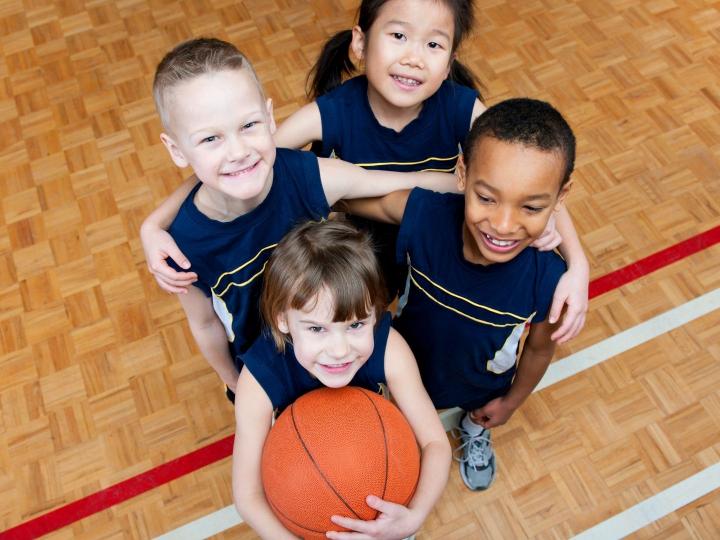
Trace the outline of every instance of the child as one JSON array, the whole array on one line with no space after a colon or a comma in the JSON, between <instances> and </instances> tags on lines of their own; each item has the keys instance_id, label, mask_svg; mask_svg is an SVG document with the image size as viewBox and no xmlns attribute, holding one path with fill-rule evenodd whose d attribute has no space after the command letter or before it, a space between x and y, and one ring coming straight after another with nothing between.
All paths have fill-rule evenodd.
<instances>
[{"instance_id":1,"label":"child","mask_svg":"<svg viewBox=\"0 0 720 540\"><path fill-rule=\"evenodd\" d=\"M310 153L276 148L272 136L275 130L271 101L264 98L262 89L247 59L231 44L216 39L196 39L181 44L166 55L157 68L153 89L155 100L165 131L160 137L177 167L193 167L196 184L184 201L169 230L192 262L199 281L180 298L193 334L204 356L229 388L234 388L242 362L239 357L259 334L260 324L257 308L264 266L273 247L296 222L326 216L331 205L341 198L379 195L403 187L411 187L419 182L442 188L451 184L444 174L407 174L367 171L339 160L319 159Z\"/></svg>"},{"instance_id":2,"label":"child","mask_svg":"<svg viewBox=\"0 0 720 540\"><path fill-rule=\"evenodd\" d=\"M262 335L244 355L245 364L237 383L236 414L237 422L233 456L233 493L238 511L261 537L276 539L292 537L273 514L264 495L260 474L260 463L263 445L271 426L274 411L279 412L302 395L323 385L334 388L352 385L378 391L381 384L385 384L410 424L421 448L421 471L417 490L407 507L382 500L368 493L367 504L381 512L376 520L368 522L339 516L331 518L339 525L378 538L404 538L416 532L445 488L451 459L450 447L442 426L422 383L411 351L400 335L390 326L391 316L386 312L383 280L367 235L342 221L306 222L286 235L271 255L267 268L261 302L263 316L272 336ZM339 539L355 537L349 533L330 532L327 537Z\"/></svg>"},{"instance_id":3,"label":"child","mask_svg":"<svg viewBox=\"0 0 720 540\"><path fill-rule=\"evenodd\" d=\"M279 127L275 140L280 147L300 148L313 141L322 141L316 148L321 156L334 156L366 168L403 171L453 171L463 142L472 122L485 109L475 88L472 74L455 59L455 52L473 25L473 1L427 0L363 0L360 4L358 26L339 33L328 41L315 66L311 95L316 99L293 114ZM550 318L557 321L565 301L569 306L562 325L553 337L560 343L573 338L582 327L587 308L588 266L567 210L562 207L558 213L558 228L563 240L562 250L570 269L559 285ZM168 254L179 262L185 258L167 235L149 228L143 242L150 266L161 286L172 292L180 292L191 282L195 275L175 273L163 261ZM380 249L379 257L390 289L394 292L403 282L405 273L397 268L395 261L396 226L365 222ZM343 74L354 70L348 55L350 49L365 65L365 73L340 84ZM175 214L180 198L190 189L187 183L167 207L166 222ZM551 236L536 246L552 249L556 237Z\"/></svg>"},{"instance_id":4,"label":"child","mask_svg":"<svg viewBox=\"0 0 720 540\"><path fill-rule=\"evenodd\" d=\"M462 450L461 475L469 489L487 489L495 475L495 462L488 429L505 423L538 384L554 353L551 335L556 325L546 321L553 291L566 266L555 252L541 252L531 246L568 193L575 156L575 136L561 115L547 103L528 99L509 99L490 108L475 121L466 141L464 160L458 167L458 186L465 195L435 193L420 189L391 194L381 199L347 202L353 212L400 225L397 259L409 260L410 274L407 302L394 325L415 352L423 381L436 408L459 406L467 412L461 422ZM527 323L531 326L518 360L520 341Z\"/></svg>"}]
</instances>

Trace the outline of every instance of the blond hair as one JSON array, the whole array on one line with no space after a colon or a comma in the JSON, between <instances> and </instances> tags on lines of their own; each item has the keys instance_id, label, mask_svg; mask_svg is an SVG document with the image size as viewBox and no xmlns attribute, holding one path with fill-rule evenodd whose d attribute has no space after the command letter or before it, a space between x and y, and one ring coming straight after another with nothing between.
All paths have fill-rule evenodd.
<instances>
[{"instance_id":1,"label":"blond hair","mask_svg":"<svg viewBox=\"0 0 720 540\"><path fill-rule=\"evenodd\" d=\"M373 247L368 235L341 219L316 222L306 222L296 227L281 240L271 256L266 269L260 304L263 317L279 350L283 351L289 338L278 329L278 316L289 309L302 309L314 300L324 287L332 294L334 302L334 322L365 318L374 310L378 321L386 306L386 290Z\"/></svg>"},{"instance_id":2,"label":"blond hair","mask_svg":"<svg viewBox=\"0 0 720 540\"><path fill-rule=\"evenodd\" d=\"M162 123L165 129L169 129L169 112L167 104L169 94L173 87L180 83L208 73L213 73L226 70L248 70L256 84L262 97L264 92L250 61L232 44L215 38L197 38L179 44L169 52L165 56L157 66L153 83L153 95L156 107Z\"/></svg>"}]
</instances>

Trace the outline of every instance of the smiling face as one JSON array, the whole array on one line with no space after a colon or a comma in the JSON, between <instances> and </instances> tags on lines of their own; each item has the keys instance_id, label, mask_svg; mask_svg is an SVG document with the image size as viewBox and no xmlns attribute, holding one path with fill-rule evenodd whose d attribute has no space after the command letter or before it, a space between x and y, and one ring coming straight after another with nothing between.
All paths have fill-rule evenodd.
<instances>
[{"instance_id":1,"label":"smiling face","mask_svg":"<svg viewBox=\"0 0 720 540\"><path fill-rule=\"evenodd\" d=\"M364 60L368 86L368 98L375 114L380 117L394 114L411 112L417 114L425 100L436 92L449 73L452 56L454 25L453 14L443 2L434 0L390 0L381 7L379 14L366 33L356 26L353 30L352 48L355 55Z\"/></svg>"},{"instance_id":2,"label":"smiling face","mask_svg":"<svg viewBox=\"0 0 720 540\"><path fill-rule=\"evenodd\" d=\"M463 254L467 261L484 265L510 261L541 235L558 203L567 195L570 183L560 186L564 173L565 164L559 153L544 151L518 143L506 142L484 135L477 142L467 169L460 167L458 172L459 188L465 192L465 219L463 231Z\"/></svg>"},{"instance_id":3,"label":"smiling face","mask_svg":"<svg viewBox=\"0 0 720 540\"><path fill-rule=\"evenodd\" d=\"M290 309L282 313L278 318L278 328L282 333L290 335L296 358L303 367L326 386L336 388L348 385L356 373L371 355L374 347L374 326L376 319L373 308L366 318L339 322L333 322L335 310L333 297L326 288L322 288L316 298L301 309Z\"/></svg>"},{"instance_id":4,"label":"smiling face","mask_svg":"<svg viewBox=\"0 0 720 540\"><path fill-rule=\"evenodd\" d=\"M252 74L245 68L207 73L179 83L168 91L167 108L169 112L168 133L162 133L161 138L176 165L180 167L192 167L198 178L208 187L232 201L245 201L251 208L262 202L272 183L272 169L275 157L275 145L272 137L275 127L270 100L265 101Z\"/></svg>"}]
</instances>

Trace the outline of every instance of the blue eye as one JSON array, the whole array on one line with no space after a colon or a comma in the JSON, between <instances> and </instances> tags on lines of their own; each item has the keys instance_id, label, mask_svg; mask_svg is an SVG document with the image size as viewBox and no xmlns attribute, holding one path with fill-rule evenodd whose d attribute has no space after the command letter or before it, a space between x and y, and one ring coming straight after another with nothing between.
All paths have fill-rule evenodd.
<instances>
[{"instance_id":1,"label":"blue eye","mask_svg":"<svg viewBox=\"0 0 720 540\"><path fill-rule=\"evenodd\" d=\"M361 321L356 321L352 323L351 323L349 327L352 329L358 329L364 326L365 323Z\"/></svg>"},{"instance_id":2,"label":"blue eye","mask_svg":"<svg viewBox=\"0 0 720 540\"><path fill-rule=\"evenodd\" d=\"M322 332L323 328L319 326L312 326L308 327L308 330L313 333L318 333Z\"/></svg>"},{"instance_id":3,"label":"blue eye","mask_svg":"<svg viewBox=\"0 0 720 540\"><path fill-rule=\"evenodd\" d=\"M219 138L216 136L208 136L210 137L206 137L201 140L201 143L208 143L213 142Z\"/></svg>"}]
</instances>

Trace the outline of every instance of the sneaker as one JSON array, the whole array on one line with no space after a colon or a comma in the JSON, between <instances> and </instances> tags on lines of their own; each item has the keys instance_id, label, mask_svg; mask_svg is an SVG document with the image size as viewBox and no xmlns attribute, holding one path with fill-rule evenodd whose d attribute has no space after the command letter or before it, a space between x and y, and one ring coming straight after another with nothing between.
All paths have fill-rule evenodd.
<instances>
[{"instance_id":1,"label":"sneaker","mask_svg":"<svg viewBox=\"0 0 720 540\"><path fill-rule=\"evenodd\" d=\"M455 449L455 453L460 454L460 458L456 455L455 459L460 462L460 474L466 486L472 491L485 490L490 487L495 477L496 471L496 463L489 430L485 429L476 435L472 435L461 427L457 427L455 436L461 440L461 444Z\"/></svg>"}]
</instances>

